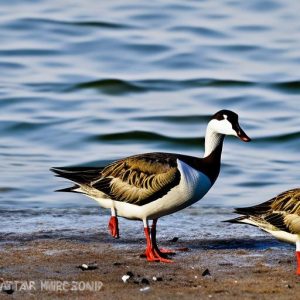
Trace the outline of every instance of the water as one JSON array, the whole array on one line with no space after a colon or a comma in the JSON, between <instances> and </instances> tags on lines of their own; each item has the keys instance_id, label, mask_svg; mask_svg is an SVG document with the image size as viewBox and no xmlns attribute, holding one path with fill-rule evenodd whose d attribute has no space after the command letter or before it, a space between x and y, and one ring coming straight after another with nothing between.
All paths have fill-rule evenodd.
<instances>
[{"instance_id":1,"label":"water","mask_svg":"<svg viewBox=\"0 0 300 300\"><path fill-rule=\"evenodd\" d=\"M300 88L300 21L299 16L300 2L291 0L249 1L108 1L87 0L57 1L50 0L34 1L14 0L0 2L0 77L0 154L2 171L0 175L0 209L1 235L47 231L64 233L69 230L106 231L107 212L98 208L92 200L80 195L53 193L55 189L66 187L68 183L53 177L48 168L54 166L79 165L102 165L112 160L133 154L153 151L176 152L198 156L203 156L204 134L210 115L223 108L230 109L239 113L241 125L252 139L253 143L243 143L233 137L226 138L222 157L223 163L221 173L215 185L206 197L191 208L161 220L165 235L174 231L168 226L175 223L182 236L192 236L188 228L195 227L192 234L217 236L246 232L256 237L261 235L255 228L232 226L225 232L221 220L231 217L232 207L255 204L264 201L285 190L299 186L300 108L299 104ZM141 230L134 222L122 221L124 225L122 230L132 235Z\"/></svg>"}]
</instances>

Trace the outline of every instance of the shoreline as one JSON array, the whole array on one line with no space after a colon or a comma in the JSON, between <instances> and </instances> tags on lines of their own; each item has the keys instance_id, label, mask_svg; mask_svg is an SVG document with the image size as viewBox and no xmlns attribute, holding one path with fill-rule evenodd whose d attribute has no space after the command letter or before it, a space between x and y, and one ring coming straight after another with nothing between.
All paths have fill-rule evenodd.
<instances>
[{"instance_id":1,"label":"shoreline","mask_svg":"<svg viewBox=\"0 0 300 300\"><path fill-rule=\"evenodd\" d=\"M162 246L174 249L186 247L191 249L187 252L179 251L173 258L174 264L150 263L139 256L144 250L144 239L120 240L113 240L107 238L100 241L100 237L88 237L52 238L2 241L0 249L0 284L10 281L34 282L35 290L15 288L12 294L16 299L28 299L34 297L46 299L58 297L67 299L71 297L95 299L127 299L131 298L140 299L144 298L151 299L180 299L184 298L193 299L230 299L234 298L243 299L272 299L295 299L295 295L300 293L300 279L295 274L296 264L293 247L281 247L279 243L270 239L252 240L242 239L213 241L207 239L192 241L161 242ZM41 288L41 283L46 281L63 282L67 284L64 290L59 290L57 285L47 290ZM84 270L77 268L83 264L94 266L92 270ZM72 281L84 290L70 290ZM7 291L1 291L0 298L6 298L11 297ZM122 280L122 275L132 275L125 284ZM101 282L101 288L95 291L97 282Z\"/></svg>"}]
</instances>

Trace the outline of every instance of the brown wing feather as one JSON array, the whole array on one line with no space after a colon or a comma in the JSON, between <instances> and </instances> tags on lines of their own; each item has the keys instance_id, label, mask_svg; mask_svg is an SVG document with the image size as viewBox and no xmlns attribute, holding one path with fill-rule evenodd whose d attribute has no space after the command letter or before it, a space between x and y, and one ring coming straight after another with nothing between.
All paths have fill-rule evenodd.
<instances>
[{"instance_id":1,"label":"brown wing feather","mask_svg":"<svg viewBox=\"0 0 300 300\"><path fill-rule=\"evenodd\" d=\"M300 189L294 189L282 193L277 196L269 201L270 205L268 213L262 216L262 218L280 230L283 230L295 234L300 234Z\"/></svg>"},{"instance_id":2,"label":"brown wing feather","mask_svg":"<svg viewBox=\"0 0 300 300\"><path fill-rule=\"evenodd\" d=\"M120 160L106 167L101 173L101 177L95 181L91 183L91 186L102 191L114 200L140 205L143 205L152 201L164 195L173 187L179 183L180 178L180 174L177 168L176 158L170 159L170 157L163 157L161 154L146 155L135 156Z\"/></svg>"},{"instance_id":3,"label":"brown wing feather","mask_svg":"<svg viewBox=\"0 0 300 300\"><path fill-rule=\"evenodd\" d=\"M287 214L284 218L285 223L289 230L289 232L296 234L300 234L300 216L297 214Z\"/></svg>"},{"instance_id":4,"label":"brown wing feather","mask_svg":"<svg viewBox=\"0 0 300 300\"><path fill-rule=\"evenodd\" d=\"M299 216L300 216L300 189L295 189L284 192L274 198L271 204L271 209L274 211L280 211L291 214L295 214Z\"/></svg>"},{"instance_id":5,"label":"brown wing feather","mask_svg":"<svg viewBox=\"0 0 300 300\"><path fill-rule=\"evenodd\" d=\"M237 208L235 210L236 213L247 215L256 215L260 216L271 213L276 212L282 212L287 213L296 214L300 215L300 189L293 189L282 193L275 197L267 201L257 205L249 207Z\"/></svg>"},{"instance_id":6,"label":"brown wing feather","mask_svg":"<svg viewBox=\"0 0 300 300\"><path fill-rule=\"evenodd\" d=\"M286 231L295 234L300 234L300 189L298 188L284 192L273 198L263 203L251 207L239 208L236 209L235 212L242 214L246 216L251 219L255 220L256 223L260 224L262 228L266 227L269 223L275 229Z\"/></svg>"}]
</instances>

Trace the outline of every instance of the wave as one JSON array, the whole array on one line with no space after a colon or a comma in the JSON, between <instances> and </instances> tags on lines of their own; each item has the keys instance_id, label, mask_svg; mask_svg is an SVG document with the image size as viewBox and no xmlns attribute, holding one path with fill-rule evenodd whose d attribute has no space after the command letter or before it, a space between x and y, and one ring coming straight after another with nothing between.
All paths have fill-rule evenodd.
<instances>
[{"instance_id":1,"label":"wave","mask_svg":"<svg viewBox=\"0 0 300 300\"><path fill-rule=\"evenodd\" d=\"M94 135L88 139L91 141L116 142L131 141L141 141L145 142L148 141L165 142L173 144L181 145L185 145L201 147L204 142L204 137L172 137L156 133L144 131L125 131L127 132L105 134L99 135Z\"/></svg>"},{"instance_id":2,"label":"wave","mask_svg":"<svg viewBox=\"0 0 300 300\"><path fill-rule=\"evenodd\" d=\"M281 134L269 136L259 137L260 138L255 138L255 142L284 142L295 141L300 139L300 131L297 131L297 132Z\"/></svg>"},{"instance_id":3,"label":"wave","mask_svg":"<svg viewBox=\"0 0 300 300\"><path fill-rule=\"evenodd\" d=\"M300 81L287 81L271 83L265 82L257 82L244 80L224 79L207 78L179 80L158 79L138 80L125 80L113 78L106 79L94 80L76 84L70 88L71 90L78 89L97 89L105 93L110 93L114 94L135 92L162 91L172 91L184 89L199 88L204 88L211 87L215 88L254 87L279 90L284 92L295 93L300 93Z\"/></svg>"},{"instance_id":4,"label":"wave","mask_svg":"<svg viewBox=\"0 0 300 300\"><path fill-rule=\"evenodd\" d=\"M190 123L191 124L195 124L203 122L208 122L211 116L212 115L174 115L176 116L170 115L162 115L160 116L144 116L132 118L132 120L139 121L153 121L158 122L160 121L170 123L174 123L178 124L179 123L186 124Z\"/></svg>"},{"instance_id":5,"label":"wave","mask_svg":"<svg viewBox=\"0 0 300 300\"><path fill-rule=\"evenodd\" d=\"M276 89L280 90L284 92L293 93L300 93L300 80L294 80L296 81L291 81L281 82L270 84L270 87Z\"/></svg>"},{"instance_id":6,"label":"wave","mask_svg":"<svg viewBox=\"0 0 300 300\"><path fill-rule=\"evenodd\" d=\"M70 91L81 89L95 89L99 90L104 93L111 94L138 93L152 91L170 91L193 88L204 87L235 87L252 86L256 84L248 81L239 80L235 80L211 79L199 79L177 80L154 79L144 80L139 80L133 81L112 78L110 79L103 79L84 82L73 85L69 90Z\"/></svg>"},{"instance_id":7,"label":"wave","mask_svg":"<svg viewBox=\"0 0 300 300\"><path fill-rule=\"evenodd\" d=\"M20 18L13 21L13 23L8 23L7 22L6 27L10 29L18 29L23 28L24 30L24 27L28 29L35 26L36 25L40 26L43 24L48 24L69 26L90 27L102 28L113 29L125 29L132 28L132 26L120 23L103 21L93 21L89 20L85 21L69 21L56 19L44 18L34 18L30 17L32 18Z\"/></svg>"},{"instance_id":8,"label":"wave","mask_svg":"<svg viewBox=\"0 0 300 300\"><path fill-rule=\"evenodd\" d=\"M108 94L118 94L133 93L142 92L146 91L143 87L139 86L133 82L117 79L104 79L100 80L90 81L86 82L77 84L70 88L69 91L72 91L78 89L96 89Z\"/></svg>"}]
</instances>

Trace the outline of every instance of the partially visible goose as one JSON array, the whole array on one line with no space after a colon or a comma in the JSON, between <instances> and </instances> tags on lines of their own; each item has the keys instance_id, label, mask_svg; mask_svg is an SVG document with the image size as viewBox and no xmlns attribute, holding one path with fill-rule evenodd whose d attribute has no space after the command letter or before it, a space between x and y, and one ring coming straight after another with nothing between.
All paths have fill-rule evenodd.
<instances>
[{"instance_id":1,"label":"partially visible goose","mask_svg":"<svg viewBox=\"0 0 300 300\"><path fill-rule=\"evenodd\" d=\"M205 141L205 152L203 158L171 153L150 153L131 156L114 162L103 168L87 168L83 169L61 168L52 168L51 170L61 177L66 178L76 183L73 187L63 190L66 191L83 193L97 201L102 207L111 209L117 215L129 219L143 221L147 244L146 255L148 261L172 262L159 249L156 242L156 224L158 218L173 213L191 205L201 199L210 189L219 175L223 141L225 135L231 135L239 137L243 141L247 142L251 140L240 127L237 114L228 110L222 110L213 115L207 126ZM150 237L149 220L153 220Z\"/></svg>"},{"instance_id":2,"label":"partially visible goose","mask_svg":"<svg viewBox=\"0 0 300 300\"><path fill-rule=\"evenodd\" d=\"M290 190L286 191L271 199L265 202L255 206L243 208L236 208L234 212L244 215L231 220L227 220L226 222L237 223L244 223L259 227L261 229L271 234L276 238L282 241L294 244L296 244L296 255L298 267L297 268L297 275L300 275L300 188Z\"/></svg>"}]
</instances>

